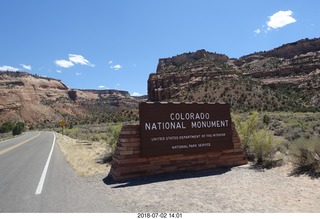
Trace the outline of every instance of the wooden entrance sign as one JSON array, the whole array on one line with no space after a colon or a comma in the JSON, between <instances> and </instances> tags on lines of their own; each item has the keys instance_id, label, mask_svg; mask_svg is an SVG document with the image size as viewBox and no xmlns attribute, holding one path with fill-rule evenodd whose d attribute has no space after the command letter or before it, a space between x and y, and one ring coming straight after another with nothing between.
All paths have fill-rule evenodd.
<instances>
[{"instance_id":1,"label":"wooden entrance sign","mask_svg":"<svg viewBox=\"0 0 320 219\"><path fill-rule=\"evenodd\" d=\"M201 104L193 103L188 104L174 103L141 103L139 108L140 122L141 144L142 155L143 157L185 153L198 153L212 151L220 151L224 149L233 149L230 109L229 104L213 104L205 103Z\"/></svg>"}]
</instances>

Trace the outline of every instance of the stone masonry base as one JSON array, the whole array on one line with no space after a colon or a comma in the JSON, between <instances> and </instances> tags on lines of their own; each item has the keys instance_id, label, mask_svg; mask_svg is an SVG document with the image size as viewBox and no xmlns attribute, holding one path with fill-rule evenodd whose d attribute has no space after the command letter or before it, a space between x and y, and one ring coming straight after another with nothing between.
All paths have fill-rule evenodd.
<instances>
[{"instance_id":1,"label":"stone masonry base","mask_svg":"<svg viewBox=\"0 0 320 219\"><path fill-rule=\"evenodd\" d=\"M141 157L140 140L139 125L123 125L117 144L117 147L114 154L111 169L109 175L116 181L121 181L142 176L167 173L193 171L206 170L221 167L229 167L242 165L247 163L243 148L241 146L240 140L234 125L232 124L234 149L232 149L195 154L180 154L150 157Z\"/></svg>"}]
</instances>

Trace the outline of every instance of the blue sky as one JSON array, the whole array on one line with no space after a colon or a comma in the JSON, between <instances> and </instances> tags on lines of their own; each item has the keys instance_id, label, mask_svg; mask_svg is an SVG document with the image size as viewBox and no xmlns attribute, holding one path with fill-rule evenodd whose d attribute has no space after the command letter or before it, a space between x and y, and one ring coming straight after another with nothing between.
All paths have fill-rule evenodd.
<instances>
[{"instance_id":1,"label":"blue sky","mask_svg":"<svg viewBox=\"0 0 320 219\"><path fill-rule=\"evenodd\" d=\"M17 70L59 79L71 88L84 89L114 89L125 90L134 95L147 93L147 82L149 74L155 72L159 58L167 58L186 52L194 52L200 49L225 54L232 58L236 58L253 52L269 50L282 45L302 39L320 37L320 1L316 0L187 0L46 0L0 0L0 70Z\"/></svg>"}]
</instances>

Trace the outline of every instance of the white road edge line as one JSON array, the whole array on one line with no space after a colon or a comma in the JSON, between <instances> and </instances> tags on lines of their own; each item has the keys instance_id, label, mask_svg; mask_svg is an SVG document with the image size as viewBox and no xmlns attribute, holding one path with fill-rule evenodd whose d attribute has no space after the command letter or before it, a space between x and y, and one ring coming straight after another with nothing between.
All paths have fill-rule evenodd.
<instances>
[{"instance_id":1,"label":"white road edge line","mask_svg":"<svg viewBox=\"0 0 320 219\"><path fill-rule=\"evenodd\" d=\"M53 133L54 137L54 138L51 149L43 171L39 182L35 193L37 195L41 194L43 186L46 176L49 165L53 151L55 144L56 137L55 133Z\"/></svg>"}]
</instances>

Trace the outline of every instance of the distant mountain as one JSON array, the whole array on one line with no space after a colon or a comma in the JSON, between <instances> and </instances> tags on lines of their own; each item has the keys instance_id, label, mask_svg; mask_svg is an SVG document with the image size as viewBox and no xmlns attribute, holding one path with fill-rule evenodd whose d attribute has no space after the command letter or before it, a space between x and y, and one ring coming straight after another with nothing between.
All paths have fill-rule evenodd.
<instances>
[{"instance_id":1,"label":"distant mountain","mask_svg":"<svg viewBox=\"0 0 320 219\"><path fill-rule=\"evenodd\" d=\"M90 90L70 89L59 80L30 74L25 72L0 72L0 124L6 121L25 121L27 126L44 127L57 127L61 120L66 120L69 126L80 123L89 123L138 119L138 103L147 99L152 101L211 102L229 102L234 110L243 111L253 110L284 111L320 111L320 38L306 39L284 45L269 51L258 52L244 56L238 59L230 58L226 55L209 52L202 50L186 53L169 58L160 58L156 73L150 73L148 81L148 97L131 97L127 91L111 90Z\"/></svg>"},{"instance_id":2,"label":"distant mountain","mask_svg":"<svg viewBox=\"0 0 320 219\"><path fill-rule=\"evenodd\" d=\"M128 92L116 90L90 90L70 89L59 80L30 74L25 72L0 72L0 124L6 121L25 121L27 124L46 127L57 126L61 120L67 120L67 125L79 123L84 123L114 121L129 119L137 119L137 114L138 102L143 100L130 96Z\"/></svg>"},{"instance_id":3,"label":"distant mountain","mask_svg":"<svg viewBox=\"0 0 320 219\"><path fill-rule=\"evenodd\" d=\"M213 53L201 50L191 53L191 52L168 58L159 59L156 73L150 73L148 81L148 96L150 101L179 101L202 102L228 102L236 110L241 110L245 111L254 109L275 111L279 110L306 111L320 111L320 38L315 39L306 39L284 45L269 51L259 52L244 56L238 59L234 59L222 54Z\"/></svg>"}]
</instances>

